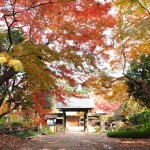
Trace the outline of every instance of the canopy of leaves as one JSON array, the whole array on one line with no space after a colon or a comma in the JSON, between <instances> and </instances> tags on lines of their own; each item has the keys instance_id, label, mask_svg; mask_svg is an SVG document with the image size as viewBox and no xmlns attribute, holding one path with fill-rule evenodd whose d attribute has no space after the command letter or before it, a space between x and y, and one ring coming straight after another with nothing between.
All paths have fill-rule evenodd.
<instances>
[{"instance_id":1,"label":"canopy of leaves","mask_svg":"<svg viewBox=\"0 0 150 150\"><path fill-rule=\"evenodd\" d=\"M118 0L113 2L115 2L115 8L117 15L117 21L116 30L114 33L114 43L116 44L114 53L116 60L112 59L111 63L114 69L123 69L124 74L128 63L133 59L139 59L139 55L146 54L150 54L150 50L149 52L150 46L150 14L149 10L150 2L147 0Z\"/></svg>"},{"instance_id":2,"label":"canopy of leaves","mask_svg":"<svg viewBox=\"0 0 150 150\"><path fill-rule=\"evenodd\" d=\"M129 68L127 72L127 75L131 77L135 80L139 82L141 82L145 83L145 88L147 88L147 92L149 93L150 85L150 55L143 55L141 56L139 61L134 61L136 60L131 61L130 67ZM135 84L134 81L129 80L125 83L127 83L129 90L128 90L130 94L131 95L136 99L142 102L149 107L150 107L150 98L149 96L145 91L144 87L139 84L140 85Z\"/></svg>"},{"instance_id":3,"label":"canopy of leaves","mask_svg":"<svg viewBox=\"0 0 150 150\"><path fill-rule=\"evenodd\" d=\"M109 28L114 28L115 20L109 12L111 5L110 3L103 3L92 0L74 1L70 1L32 0L8 0L4 1L0 1L1 26L2 34L0 41L1 47L1 51L6 51L11 58L23 64L24 73L20 75L20 80L16 83L17 74L15 74L3 82L6 88L4 95L7 97L7 95L13 96L8 98L11 103L10 98L16 98L14 93L22 93L22 99L20 94L16 94L19 104L23 101L24 106L26 107L28 103L31 104L37 100L32 100L36 97L32 96L38 94L40 91L48 90L55 99L63 101L64 97L67 95L67 91L62 87L58 86L58 79L64 79L68 81L69 85L74 86L77 82L74 78L76 77L81 80L83 80L81 74L82 72L83 77L88 76L93 71L97 69L97 65L101 65L101 60L107 60L109 56L109 49L112 45L105 42L106 37L104 31ZM13 91L8 89L13 86ZM17 91L15 86L19 86L19 91L17 88ZM8 84L11 80L11 86ZM14 64L14 61L9 64ZM40 99L43 100L44 97ZM9 70L10 66L8 66Z\"/></svg>"},{"instance_id":4,"label":"canopy of leaves","mask_svg":"<svg viewBox=\"0 0 150 150\"><path fill-rule=\"evenodd\" d=\"M76 75L84 71L86 74L91 71L93 71L97 63L99 66L102 59L108 59L109 55L106 49L112 45L105 42L106 37L104 33L105 29L114 27L115 20L109 12L111 5L110 3L104 3L104 4L92 0L88 1L85 0L80 2L74 1L59 1L41 0L37 1L31 0L18 0L20 1L13 0L9 1L5 1L0 3L2 9L1 10L3 25L6 29L8 33L9 44L7 50L8 52L13 48L13 51L17 51L13 55L15 58L15 54L19 55L19 49L21 49L21 46L16 48L11 45L14 43L13 38L12 29L18 28L26 33L26 40L34 42L32 43L49 45L52 48L46 51L41 49L40 56L38 55L42 61L50 64L49 68L53 69L55 72L63 74L63 76L71 81L74 79L69 79L72 75L73 72ZM31 50L35 51L34 50L26 46L30 46L32 44L23 44L23 47L26 47L26 51L29 50L30 52L29 56L24 58L30 57L30 60L34 58L31 58ZM21 59L24 57L20 55ZM17 55L16 58L20 59ZM31 65L30 67L35 67Z\"/></svg>"},{"instance_id":5,"label":"canopy of leaves","mask_svg":"<svg viewBox=\"0 0 150 150\"><path fill-rule=\"evenodd\" d=\"M24 102L24 97L25 91L23 91L23 87L21 84L23 76L24 76L22 72L24 71L24 68L22 63L20 60L16 59L10 55L7 51L7 47L9 46L9 41L6 33L4 32L3 31L0 35L0 44L1 48L0 59L0 98L0 107L2 111L1 110L0 116L1 118L4 114L5 115L12 110L17 108L20 104ZM15 30L16 31L12 31L13 43L14 41L13 46L14 46L20 42L23 41L23 34ZM12 102L13 104L12 108L11 106L10 108ZM8 109L9 106L9 111ZM18 73L19 72L21 73Z\"/></svg>"}]
</instances>

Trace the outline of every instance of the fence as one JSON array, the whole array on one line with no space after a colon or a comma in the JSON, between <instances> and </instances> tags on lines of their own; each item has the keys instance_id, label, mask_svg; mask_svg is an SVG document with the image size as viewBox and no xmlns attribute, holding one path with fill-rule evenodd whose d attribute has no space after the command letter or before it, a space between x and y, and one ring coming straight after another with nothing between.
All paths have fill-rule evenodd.
<instances>
[{"instance_id":1,"label":"fence","mask_svg":"<svg viewBox=\"0 0 150 150\"><path fill-rule=\"evenodd\" d=\"M20 132L27 131L31 130L29 131L36 131L39 129L36 127L3 127L5 128L0 128L0 134L9 133Z\"/></svg>"}]
</instances>

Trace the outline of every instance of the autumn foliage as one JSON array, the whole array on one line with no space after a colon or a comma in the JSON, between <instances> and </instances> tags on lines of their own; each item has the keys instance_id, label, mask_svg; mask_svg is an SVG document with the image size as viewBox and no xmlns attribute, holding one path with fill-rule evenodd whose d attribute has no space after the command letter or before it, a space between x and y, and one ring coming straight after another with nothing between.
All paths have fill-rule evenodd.
<instances>
[{"instance_id":1,"label":"autumn foliage","mask_svg":"<svg viewBox=\"0 0 150 150\"><path fill-rule=\"evenodd\" d=\"M18 113L22 108L22 116L27 113L31 118L35 118L35 122L38 122L39 118L43 118L43 115L52 111L53 100L63 102L67 96L82 97L81 93L70 91L65 88L65 84L73 87L79 82L85 87L92 87L96 95L101 95L101 97L112 102L111 104L106 101L96 102L96 109L100 108L107 112L113 112L121 105L117 102L128 99L129 91L126 81L129 81L137 87L142 87L144 92L149 96L149 89L144 79L135 79L130 75L126 73L132 58L139 63L141 55L149 55L150 24L149 20L150 14L149 5L148 1L121 0L110 2L104 2L92 0L82 0L78 1L74 0L55 0L5 0L0 2L0 15L1 17L0 36L0 104L1 111L0 118L11 111L18 109ZM121 77L117 74L122 72ZM136 92L133 89L132 93Z\"/></svg>"},{"instance_id":2,"label":"autumn foliage","mask_svg":"<svg viewBox=\"0 0 150 150\"><path fill-rule=\"evenodd\" d=\"M22 76L20 82L24 96L19 103L22 107L27 107L27 103L31 104L35 103L34 109L39 112L42 111L46 111L42 109L49 103L45 99L45 95L39 92L45 90L50 91L50 95L55 99L63 101L68 92L63 87L59 87L58 80L59 79L67 81L69 85L74 86L78 80L88 76L91 71L98 70L98 66L101 65L101 61L109 59L109 51L112 44L105 43L106 37L104 31L109 28L113 28L116 22L114 17L108 12L111 8L111 3L103 3L92 0L88 1L87 0L77 1L67 1L39 0L6 0L0 1L1 27L1 32L7 34L7 42L1 42L1 51L6 52L13 59L17 60L23 64L23 68L24 76ZM14 36L12 33L19 30L24 34L24 40L14 44ZM7 78L1 78L1 85L6 84L12 77L17 75L18 70L14 70ZM14 96L15 88L13 88L14 90L10 92L14 101L9 100L11 105L16 102ZM13 66L8 66L7 72L3 72L5 77L9 73L9 69L16 68ZM5 101L6 93L1 101L2 104ZM5 63L1 63L2 67ZM15 87L16 80L13 85ZM7 87L4 91L8 91ZM6 41L5 38L1 41Z\"/></svg>"}]
</instances>

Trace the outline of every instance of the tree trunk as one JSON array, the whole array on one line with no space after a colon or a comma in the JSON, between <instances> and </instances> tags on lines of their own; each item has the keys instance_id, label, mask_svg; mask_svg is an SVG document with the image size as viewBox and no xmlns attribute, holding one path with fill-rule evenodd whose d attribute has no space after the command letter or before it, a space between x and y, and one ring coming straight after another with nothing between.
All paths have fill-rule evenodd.
<instances>
[{"instance_id":1,"label":"tree trunk","mask_svg":"<svg viewBox=\"0 0 150 150\"><path fill-rule=\"evenodd\" d=\"M0 78L0 86L6 81L7 81L11 78L16 74L16 70L15 72L14 68L10 68L8 71L4 72L5 73L1 75Z\"/></svg>"}]
</instances>

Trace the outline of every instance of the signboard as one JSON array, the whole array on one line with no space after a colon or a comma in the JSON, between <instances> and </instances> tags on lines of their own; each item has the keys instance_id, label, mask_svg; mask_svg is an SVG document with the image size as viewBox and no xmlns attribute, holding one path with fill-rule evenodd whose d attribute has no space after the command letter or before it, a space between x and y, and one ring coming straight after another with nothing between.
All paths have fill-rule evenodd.
<instances>
[{"instance_id":1,"label":"signboard","mask_svg":"<svg viewBox=\"0 0 150 150\"><path fill-rule=\"evenodd\" d=\"M55 126L56 124L56 119L48 119L47 121L47 125L51 126Z\"/></svg>"}]
</instances>

